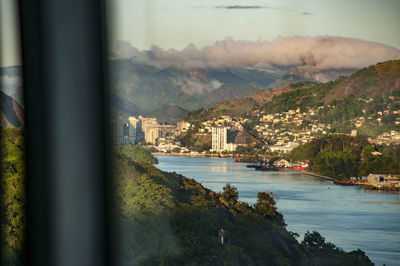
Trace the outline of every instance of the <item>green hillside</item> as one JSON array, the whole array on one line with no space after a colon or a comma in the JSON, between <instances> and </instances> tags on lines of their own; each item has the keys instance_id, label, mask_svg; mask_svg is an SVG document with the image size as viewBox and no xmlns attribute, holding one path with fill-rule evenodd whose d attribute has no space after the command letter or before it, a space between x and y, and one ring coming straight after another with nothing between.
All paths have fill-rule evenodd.
<instances>
[{"instance_id":1,"label":"green hillside","mask_svg":"<svg viewBox=\"0 0 400 266\"><path fill-rule=\"evenodd\" d=\"M238 200L238 191L228 184L220 194L205 188L195 181L174 173L162 172L150 164L156 162L149 152L140 147L125 146L114 148L114 174L116 190L116 201L118 205L120 233L116 235L114 240L120 243L120 257L123 265L295 265L373 265L361 250L346 252L330 243L325 242L324 238L317 232L307 233L301 243L294 238L294 234L286 230L284 219L276 208L274 198L269 193L259 193L257 203L253 206ZM3 177L1 196L1 209L7 219L2 220L2 255L5 265L21 265L24 225L24 206L25 196L23 188L24 176L22 130L15 128L6 128L1 143L1 169ZM225 244L221 245L218 233L222 227L226 232Z\"/></svg>"},{"instance_id":2,"label":"green hillside","mask_svg":"<svg viewBox=\"0 0 400 266\"><path fill-rule=\"evenodd\" d=\"M374 145L369 143L367 137L363 136L357 137L352 137L344 135L333 135L331 136L326 136L313 140L309 143L305 144L294 149L290 155L290 159L295 160L310 160L312 171L337 179L347 179L353 176L365 176L371 173L392 174L400 174L400 145L393 145L389 146L383 145Z\"/></svg>"},{"instance_id":3,"label":"green hillside","mask_svg":"<svg viewBox=\"0 0 400 266\"><path fill-rule=\"evenodd\" d=\"M385 96L393 94L393 92L400 90L400 60L395 60L377 64L363 69L355 73L338 84L334 89L329 92L325 98L325 102L329 102L335 99L348 96L353 96L360 97L364 96L368 97L377 96Z\"/></svg>"},{"instance_id":4,"label":"green hillside","mask_svg":"<svg viewBox=\"0 0 400 266\"><path fill-rule=\"evenodd\" d=\"M174 106L168 105L170 106L165 106L159 109L143 114L147 117L153 117L157 118L158 122L163 123L175 123L181 121L187 116L188 112L188 111L178 106Z\"/></svg>"},{"instance_id":5,"label":"green hillside","mask_svg":"<svg viewBox=\"0 0 400 266\"><path fill-rule=\"evenodd\" d=\"M332 132L348 133L355 126L350 121L359 117L364 117L365 121L370 119L371 123L367 123L358 129L360 133L375 136L391 130L399 129L393 123L399 116L389 115L378 124L375 120L379 118L376 114L385 110L400 110L400 60L382 63L363 69L348 77L342 77L334 81L318 84L306 81L294 83L285 88L267 90L232 100L223 102L207 109L203 109L190 113L185 120L192 122L211 119L223 115L249 117L253 117L260 113L264 114L285 112L299 108L302 113L309 108L316 110L316 117L321 123L332 124Z\"/></svg>"},{"instance_id":6,"label":"green hillside","mask_svg":"<svg viewBox=\"0 0 400 266\"><path fill-rule=\"evenodd\" d=\"M2 127L2 137L0 143L0 169L2 177L0 194L1 198L1 214L2 218L1 225L1 239L2 265L22 265L22 260L24 236L24 229L25 223L24 214L25 192L23 187L24 183L25 168L23 158L24 154L23 137L23 130L20 128Z\"/></svg>"},{"instance_id":7,"label":"green hillside","mask_svg":"<svg viewBox=\"0 0 400 266\"><path fill-rule=\"evenodd\" d=\"M122 215L121 222L121 255L123 264L132 265L294 265L373 265L362 251L346 252L330 243L326 243L323 237L316 232L307 233L302 243L297 242L292 233L286 230L282 215L277 211L274 198L269 193L259 193L257 203L253 206L238 200L238 191L228 184L220 194L205 188L195 181L174 173L162 172L150 164L147 156L142 160L136 156L132 157L116 152L115 157L118 198ZM222 227L226 232L225 244L221 245L218 233Z\"/></svg>"}]
</instances>

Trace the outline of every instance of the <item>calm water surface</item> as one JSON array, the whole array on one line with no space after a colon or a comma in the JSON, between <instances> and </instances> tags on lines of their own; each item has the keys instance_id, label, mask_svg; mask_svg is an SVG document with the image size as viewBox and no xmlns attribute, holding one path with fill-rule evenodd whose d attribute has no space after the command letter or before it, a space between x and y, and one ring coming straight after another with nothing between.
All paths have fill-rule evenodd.
<instances>
[{"instance_id":1,"label":"calm water surface","mask_svg":"<svg viewBox=\"0 0 400 266\"><path fill-rule=\"evenodd\" d=\"M284 216L288 230L295 232L303 236L306 231L318 231L329 241L349 251L359 248L366 252L372 261L378 265L400 265L400 194L394 194L372 191L368 191L355 187L338 186L329 181L309 176L290 173L277 173L259 172L250 168L246 168L246 164L236 163L232 159L198 158L167 156L157 156L159 161L158 168L165 171L175 172L194 179L206 187L216 191L222 191L222 187L229 183L238 188L240 200L250 203L255 203L258 192L262 191L271 192L276 196L278 209Z\"/></svg>"}]
</instances>

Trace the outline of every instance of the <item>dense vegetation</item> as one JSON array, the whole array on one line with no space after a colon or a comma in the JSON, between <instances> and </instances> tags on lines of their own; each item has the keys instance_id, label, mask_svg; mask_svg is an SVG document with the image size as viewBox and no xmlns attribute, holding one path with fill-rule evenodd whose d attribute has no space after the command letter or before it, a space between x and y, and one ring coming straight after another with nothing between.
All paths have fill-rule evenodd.
<instances>
[{"instance_id":1,"label":"dense vegetation","mask_svg":"<svg viewBox=\"0 0 400 266\"><path fill-rule=\"evenodd\" d=\"M1 222L1 249L4 265L17 265L21 264L21 259L23 243L24 239L23 235L25 221L24 218L24 208L25 196L23 182L24 184L24 172L25 170L23 156L24 156L23 135L23 130L20 128L13 128L2 128L2 136L0 144L0 168L2 181L1 182L1 215L3 219Z\"/></svg>"},{"instance_id":2,"label":"dense vegetation","mask_svg":"<svg viewBox=\"0 0 400 266\"><path fill-rule=\"evenodd\" d=\"M199 134L199 130L202 126L200 122L196 120L193 127L186 132L186 133L181 135L179 139L184 146L190 148L191 150L200 152L203 151L207 151L212 148L211 147L211 134L207 135Z\"/></svg>"},{"instance_id":3,"label":"dense vegetation","mask_svg":"<svg viewBox=\"0 0 400 266\"><path fill-rule=\"evenodd\" d=\"M113 148L114 153L127 157L134 161L142 161L154 164L157 163L157 159L149 153L146 149L140 146L136 146L118 145Z\"/></svg>"},{"instance_id":4,"label":"dense vegetation","mask_svg":"<svg viewBox=\"0 0 400 266\"><path fill-rule=\"evenodd\" d=\"M114 174L116 182L118 208L121 215L120 224L120 235L115 239L121 242L121 262L125 265L199 265L209 264L216 265L263 265L267 262L271 265L372 265L369 260L362 251L346 252L327 242L317 232L307 233L302 243L298 243L294 234L286 230L282 215L276 209L274 196L264 192L259 193L257 203L253 206L239 201L237 189L230 185L225 186L223 192L217 193L203 187L198 183L175 173L165 173L152 166L155 161L151 154L142 147L114 147L115 170ZM6 128L1 142L2 200L2 210L6 217L2 222L2 253L7 265L16 265L20 263L23 240L24 216L24 201L23 180L24 176L23 153L23 133L21 129ZM218 233L222 227L226 232L225 244L221 245Z\"/></svg>"},{"instance_id":5,"label":"dense vegetation","mask_svg":"<svg viewBox=\"0 0 400 266\"><path fill-rule=\"evenodd\" d=\"M266 265L336 265L373 265L362 251L345 252L330 243L326 243L323 237L315 232L306 234L303 243L298 243L293 233L286 231L282 215L276 209L274 196L264 192L258 194L258 202L253 206L239 201L237 189L229 184L224 187L223 192L217 193L205 188L195 181L174 173L163 172L152 166L147 158L130 157L116 152L115 159L118 166L115 170L118 198L122 215L121 222L121 256L123 264L136 265ZM225 244L221 244L218 233L222 228L226 231Z\"/></svg>"},{"instance_id":6,"label":"dense vegetation","mask_svg":"<svg viewBox=\"0 0 400 266\"><path fill-rule=\"evenodd\" d=\"M392 146L370 144L366 136L353 137L342 135L331 135L312 140L311 142L294 149L290 157L292 160L300 160L307 159L311 161L312 171L328 176L340 179L345 179L354 176L364 176L371 173L388 174L400 174L400 145L390 145Z\"/></svg>"}]
</instances>

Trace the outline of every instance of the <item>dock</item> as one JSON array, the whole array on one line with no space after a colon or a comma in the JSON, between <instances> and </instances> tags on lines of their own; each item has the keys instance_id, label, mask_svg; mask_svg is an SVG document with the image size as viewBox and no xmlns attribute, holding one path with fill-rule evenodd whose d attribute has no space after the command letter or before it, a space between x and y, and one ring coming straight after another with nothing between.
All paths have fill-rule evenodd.
<instances>
[{"instance_id":1,"label":"dock","mask_svg":"<svg viewBox=\"0 0 400 266\"><path fill-rule=\"evenodd\" d=\"M318 174L313 172L305 171L302 173L309 175L324 179L332 181L334 181L334 178Z\"/></svg>"}]
</instances>

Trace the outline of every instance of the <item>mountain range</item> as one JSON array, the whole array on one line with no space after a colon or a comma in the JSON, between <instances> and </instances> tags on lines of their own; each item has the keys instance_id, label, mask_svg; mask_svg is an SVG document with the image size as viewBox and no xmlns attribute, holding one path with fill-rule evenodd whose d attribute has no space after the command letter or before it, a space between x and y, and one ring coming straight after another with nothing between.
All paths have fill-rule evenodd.
<instances>
[{"instance_id":1,"label":"mountain range","mask_svg":"<svg viewBox=\"0 0 400 266\"><path fill-rule=\"evenodd\" d=\"M400 93L400 60L392 60L367 67L360 70L347 77L341 77L335 80L324 83L318 83L306 81L292 83L288 86L276 89L270 89L262 91L242 97L222 102L207 109L190 113L186 119L191 120L200 120L214 118L222 115L241 116L248 114L257 109L264 109L268 112L277 111L286 111L291 108L304 107L314 107L338 101L347 97L371 97L378 96L382 97L389 96Z\"/></svg>"},{"instance_id":2,"label":"mountain range","mask_svg":"<svg viewBox=\"0 0 400 266\"><path fill-rule=\"evenodd\" d=\"M269 90L273 94L279 93L279 88L288 88L289 84L299 81L308 81L316 83L333 81L342 76L352 75L340 82L336 89L325 96L327 101L352 93L358 94L362 92L361 88L368 87L364 92L374 95L380 91L384 92L398 86L398 71L395 66L389 66L388 63L378 64L351 75L356 69L350 69L320 70L316 68L298 65L289 67L276 67L269 70L243 67L221 68L180 69L170 66L162 67L141 63L136 63L128 59L116 59L110 61L111 108L114 116L136 116L140 115L157 117L160 121L169 123L181 120L191 111L201 108L208 108L235 99L234 101L259 101L258 98L270 97ZM12 97L21 109L22 99L22 71L20 65L1 69L2 92L7 96ZM237 107L236 112L240 112L244 107ZM8 124L14 124L7 119ZM397 60L390 64L397 64ZM2 117L6 117L3 112Z\"/></svg>"},{"instance_id":3,"label":"mountain range","mask_svg":"<svg viewBox=\"0 0 400 266\"><path fill-rule=\"evenodd\" d=\"M110 61L111 77L112 102L117 115L135 115L140 114L153 116L164 122L175 122L183 119L186 113L201 108L207 108L224 101L238 98L269 89L286 86L292 82L306 80L317 82L324 82L335 79L340 76L354 73L356 69L321 70L314 68L297 66L289 67L276 67L270 70L240 67L232 68L218 68L180 69L170 66L163 68L152 65L137 63L127 59L118 59ZM166 117L164 112L167 108L170 112L175 109L171 116Z\"/></svg>"}]
</instances>

